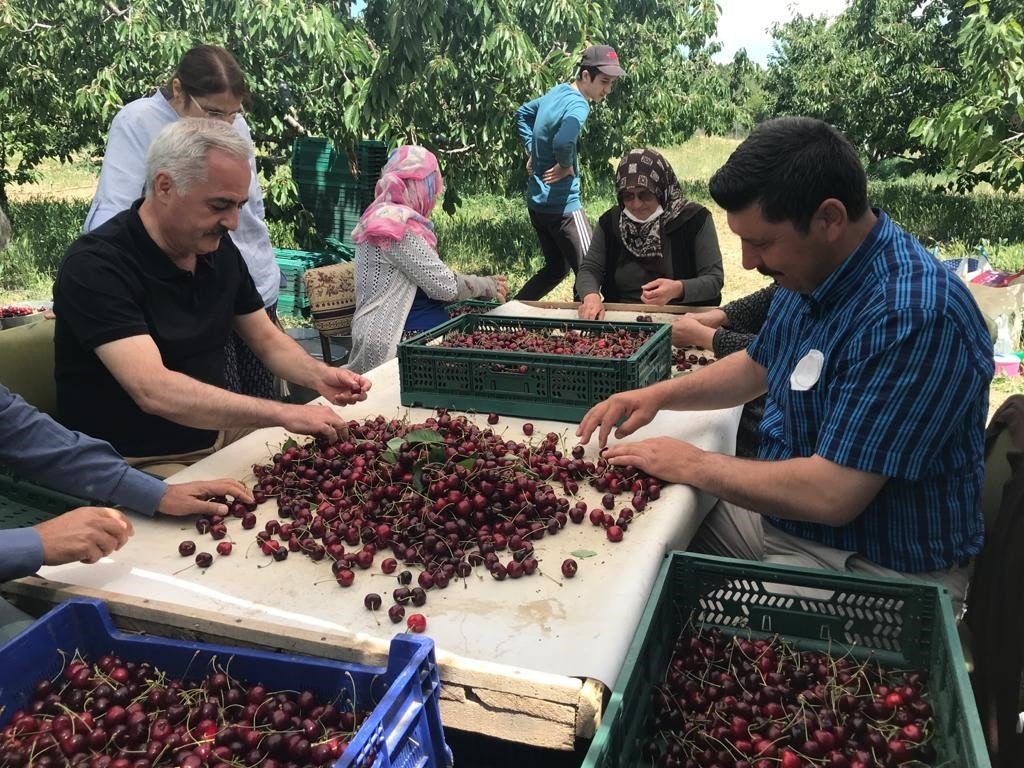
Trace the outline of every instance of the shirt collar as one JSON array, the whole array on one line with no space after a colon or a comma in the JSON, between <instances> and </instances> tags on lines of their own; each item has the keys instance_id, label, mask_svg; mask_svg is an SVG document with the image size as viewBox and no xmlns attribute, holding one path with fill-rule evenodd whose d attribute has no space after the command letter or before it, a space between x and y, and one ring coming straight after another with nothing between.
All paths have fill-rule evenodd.
<instances>
[{"instance_id":1,"label":"shirt collar","mask_svg":"<svg viewBox=\"0 0 1024 768\"><path fill-rule=\"evenodd\" d=\"M887 231L890 226L890 219L884 211L872 208L877 220L869 233L857 248L811 293L802 296L808 310L815 313L823 311L837 304L862 286L866 279L865 274L870 268L871 263L880 243L888 239Z\"/></svg>"},{"instance_id":2,"label":"shirt collar","mask_svg":"<svg viewBox=\"0 0 1024 768\"><path fill-rule=\"evenodd\" d=\"M128 212L127 227L136 246L136 254L138 262L144 265L147 271L157 277L165 279L173 279L190 273L177 266L152 238L146 229L139 214L139 209L145 198L140 198L134 202ZM199 254L197 258L197 268L215 269L216 261L212 252L208 254Z\"/></svg>"}]
</instances>

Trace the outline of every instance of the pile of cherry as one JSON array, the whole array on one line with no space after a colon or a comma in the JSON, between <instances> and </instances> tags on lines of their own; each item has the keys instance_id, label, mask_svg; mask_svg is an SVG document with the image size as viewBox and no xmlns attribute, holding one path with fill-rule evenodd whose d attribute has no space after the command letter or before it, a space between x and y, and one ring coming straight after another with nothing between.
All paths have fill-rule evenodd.
<instances>
[{"instance_id":1,"label":"pile of cherry","mask_svg":"<svg viewBox=\"0 0 1024 768\"><path fill-rule=\"evenodd\" d=\"M258 766L265 768L334 765L368 713L353 710L350 701L320 701L311 691L269 691L260 684L245 685L216 669L199 681L174 680L148 663L125 661L107 654L91 665L76 656L57 678L37 681L28 707L15 713L0 733L0 765L10 768L56 768L67 766L86 768L155 768L160 765L190 768L212 765Z\"/></svg>"},{"instance_id":2,"label":"pile of cherry","mask_svg":"<svg viewBox=\"0 0 1024 768\"><path fill-rule=\"evenodd\" d=\"M8 305L6 306L0 307L0 318L10 318L30 315L43 310L25 306Z\"/></svg>"},{"instance_id":3,"label":"pile of cherry","mask_svg":"<svg viewBox=\"0 0 1024 768\"><path fill-rule=\"evenodd\" d=\"M686 372L709 365L715 362L715 358L707 355L706 351L699 347L691 347L680 348L673 347L673 365L677 373L681 373Z\"/></svg>"},{"instance_id":4,"label":"pile of cherry","mask_svg":"<svg viewBox=\"0 0 1024 768\"><path fill-rule=\"evenodd\" d=\"M781 638L751 640L690 627L678 638L665 678L653 691L651 733L643 750L657 768L705 768L730 766L737 768L893 768L897 766L926 765L936 757L929 740L932 727L932 708L923 695L925 679L923 673L886 671L873 661L858 662L850 657L798 651Z\"/></svg>"},{"instance_id":5,"label":"pile of cherry","mask_svg":"<svg viewBox=\"0 0 1024 768\"><path fill-rule=\"evenodd\" d=\"M677 373L685 373L697 368L705 366L715 362L715 358L708 356L705 350L696 346L689 346L682 348L673 346L672 351L673 358L672 363ZM653 317L649 315L638 315L635 322L653 322Z\"/></svg>"},{"instance_id":6,"label":"pile of cherry","mask_svg":"<svg viewBox=\"0 0 1024 768\"><path fill-rule=\"evenodd\" d=\"M559 436L551 432L534 442L532 424L522 425L527 442L511 441L491 428L500 421L496 414L488 415L489 426L480 427L465 416L440 411L421 425L378 417L361 422L349 421L347 437L332 444L290 443L267 464L253 466L255 504L274 499L278 515L255 534L262 553L280 562L297 552L315 561L329 561L335 581L342 587L351 587L358 572L377 568L398 578L388 615L395 624L405 618L405 605L423 606L430 591L445 589L452 580L467 579L480 567L498 581L523 578L540 570L534 546L540 538L558 534L567 524L588 521L613 542L621 541L636 515L661 494L661 482L632 467L613 467L601 458L590 462L582 445L563 453ZM197 518L197 532L222 540L227 534L227 521L219 516ZM229 503L230 512L247 530L256 527L255 505ZM583 500L572 501L583 482L602 492L601 506L590 509ZM381 609L385 599L373 591L363 597L368 610ZM573 578L579 565L569 558L560 565L563 577ZM418 613L407 618L409 630L424 631L425 619ZM195 554L195 543L189 540L178 546L183 557ZM208 567L214 558L202 551L195 557L200 567Z\"/></svg>"},{"instance_id":7,"label":"pile of cherry","mask_svg":"<svg viewBox=\"0 0 1024 768\"><path fill-rule=\"evenodd\" d=\"M652 335L650 329L622 327L602 331L581 330L569 328L562 330L535 330L523 327L517 328L485 328L447 333L438 345L442 347L499 350L622 359L630 357L637 352Z\"/></svg>"}]
</instances>

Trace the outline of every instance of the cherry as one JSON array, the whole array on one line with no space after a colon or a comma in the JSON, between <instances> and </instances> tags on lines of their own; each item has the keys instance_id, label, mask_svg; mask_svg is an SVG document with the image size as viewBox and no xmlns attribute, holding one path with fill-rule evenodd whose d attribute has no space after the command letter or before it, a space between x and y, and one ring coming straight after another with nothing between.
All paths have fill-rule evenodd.
<instances>
[{"instance_id":1,"label":"cherry","mask_svg":"<svg viewBox=\"0 0 1024 768\"><path fill-rule=\"evenodd\" d=\"M523 424L522 429L524 435L528 436L532 436L534 432L534 425L528 422Z\"/></svg>"},{"instance_id":2,"label":"cherry","mask_svg":"<svg viewBox=\"0 0 1024 768\"><path fill-rule=\"evenodd\" d=\"M577 562L571 558L563 561L561 565L561 572L565 578L572 578L576 575L578 568Z\"/></svg>"},{"instance_id":3,"label":"cherry","mask_svg":"<svg viewBox=\"0 0 1024 768\"><path fill-rule=\"evenodd\" d=\"M416 633L421 633L425 631L426 627L426 618L421 614L411 614L407 619L407 627L409 631Z\"/></svg>"},{"instance_id":4,"label":"cherry","mask_svg":"<svg viewBox=\"0 0 1024 768\"><path fill-rule=\"evenodd\" d=\"M623 527L619 525L611 525L606 530L607 539L612 542L620 542L623 537Z\"/></svg>"},{"instance_id":5,"label":"cherry","mask_svg":"<svg viewBox=\"0 0 1024 768\"><path fill-rule=\"evenodd\" d=\"M407 585L411 583L413 576L411 571L405 570L398 574L398 582L402 585Z\"/></svg>"},{"instance_id":6,"label":"cherry","mask_svg":"<svg viewBox=\"0 0 1024 768\"><path fill-rule=\"evenodd\" d=\"M355 572L348 568L343 567L338 569L335 575L336 580L341 587L349 587L354 583L355 577Z\"/></svg>"},{"instance_id":7,"label":"cherry","mask_svg":"<svg viewBox=\"0 0 1024 768\"><path fill-rule=\"evenodd\" d=\"M405 609L402 605L396 604L390 607L388 611L389 619L394 623L398 623L405 617Z\"/></svg>"},{"instance_id":8,"label":"cherry","mask_svg":"<svg viewBox=\"0 0 1024 768\"><path fill-rule=\"evenodd\" d=\"M195 555L195 563L201 568L207 568L211 566L213 561L213 556L209 553L205 552L201 552Z\"/></svg>"},{"instance_id":9,"label":"cherry","mask_svg":"<svg viewBox=\"0 0 1024 768\"><path fill-rule=\"evenodd\" d=\"M364 598L364 605L368 610L375 611L379 609L382 605L382 599L380 595L376 593L368 593Z\"/></svg>"},{"instance_id":10,"label":"cherry","mask_svg":"<svg viewBox=\"0 0 1024 768\"><path fill-rule=\"evenodd\" d=\"M231 554L232 550L232 542L228 541L220 541L216 547L216 551L222 556L226 556Z\"/></svg>"},{"instance_id":11,"label":"cherry","mask_svg":"<svg viewBox=\"0 0 1024 768\"><path fill-rule=\"evenodd\" d=\"M496 425L499 421L499 417L497 413L488 413L487 419L487 423L491 425Z\"/></svg>"},{"instance_id":12,"label":"cherry","mask_svg":"<svg viewBox=\"0 0 1024 768\"><path fill-rule=\"evenodd\" d=\"M196 545L194 541L186 540L180 543L178 547L179 554L184 557L192 556L196 550Z\"/></svg>"}]
</instances>

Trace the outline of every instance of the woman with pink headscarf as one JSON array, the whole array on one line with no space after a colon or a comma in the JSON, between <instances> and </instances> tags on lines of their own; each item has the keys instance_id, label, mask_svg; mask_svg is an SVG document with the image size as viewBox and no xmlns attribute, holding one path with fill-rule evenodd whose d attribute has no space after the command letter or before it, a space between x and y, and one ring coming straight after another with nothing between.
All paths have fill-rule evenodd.
<instances>
[{"instance_id":1,"label":"woman with pink headscarf","mask_svg":"<svg viewBox=\"0 0 1024 768\"><path fill-rule=\"evenodd\" d=\"M374 202L367 208L352 233L356 246L355 274L356 306L352 328L353 350L347 367L361 374L395 357L403 333L426 330L448 320L445 303L472 298L505 298L507 287L504 276L485 277L455 273L441 262L436 250L436 239L429 216L444 188L436 157L423 147L408 145L392 151L376 186Z\"/></svg>"}]
</instances>

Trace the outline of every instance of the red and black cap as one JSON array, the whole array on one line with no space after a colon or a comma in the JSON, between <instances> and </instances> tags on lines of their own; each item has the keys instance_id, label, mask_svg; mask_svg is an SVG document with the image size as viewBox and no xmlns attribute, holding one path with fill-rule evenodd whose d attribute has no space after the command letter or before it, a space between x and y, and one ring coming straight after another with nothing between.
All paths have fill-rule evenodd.
<instances>
[{"instance_id":1,"label":"red and black cap","mask_svg":"<svg viewBox=\"0 0 1024 768\"><path fill-rule=\"evenodd\" d=\"M618 55L612 47L605 45L595 45L587 48L583 53L579 66L583 68L595 68L602 73L614 77L624 76L627 72L620 66Z\"/></svg>"}]
</instances>

